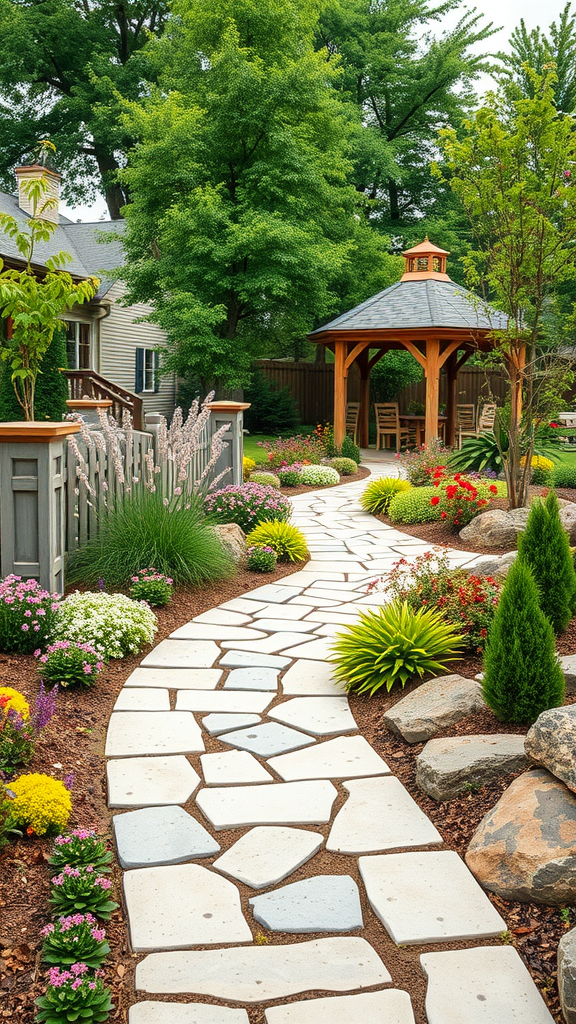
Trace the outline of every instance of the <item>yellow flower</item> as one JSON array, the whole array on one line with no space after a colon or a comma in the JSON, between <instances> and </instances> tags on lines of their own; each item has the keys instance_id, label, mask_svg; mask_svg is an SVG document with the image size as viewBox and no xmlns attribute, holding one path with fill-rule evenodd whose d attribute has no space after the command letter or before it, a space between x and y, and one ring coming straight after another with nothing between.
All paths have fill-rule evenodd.
<instances>
[{"instance_id":1,"label":"yellow flower","mask_svg":"<svg viewBox=\"0 0 576 1024\"><path fill-rule=\"evenodd\" d=\"M24 720L28 720L30 712L29 704L22 694L18 691L9 687L0 687L0 702L5 714L10 710L17 712Z\"/></svg>"},{"instance_id":2,"label":"yellow flower","mask_svg":"<svg viewBox=\"0 0 576 1024\"><path fill-rule=\"evenodd\" d=\"M256 467L256 462L248 457L244 456L243 459L243 480L247 481L251 473Z\"/></svg>"},{"instance_id":3,"label":"yellow flower","mask_svg":"<svg viewBox=\"0 0 576 1024\"><path fill-rule=\"evenodd\" d=\"M534 455L531 459L531 467L547 471L554 469L554 462L542 456ZM526 461L526 455L521 460L521 465L525 467Z\"/></svg>"},{"instance_id":4,"label":"yellow flower","mask_svg":"<svg viewBox=\"0 0 576 1024\"><path fill-rule=\"evenodd\" d=\"M60 832L66 827L72 808L70 794L62 782L44 774L34 773L21 776L9 785L15 796L10 805L10 815L15 825L25 828L30 835L30 830L40 836L50 831Z\"/></svg>"}]
</instances>

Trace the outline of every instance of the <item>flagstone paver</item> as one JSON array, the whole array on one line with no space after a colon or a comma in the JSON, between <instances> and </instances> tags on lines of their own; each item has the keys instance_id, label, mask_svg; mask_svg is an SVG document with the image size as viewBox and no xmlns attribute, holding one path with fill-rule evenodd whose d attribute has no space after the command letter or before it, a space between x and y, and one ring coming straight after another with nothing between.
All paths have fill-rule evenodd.
<instances>
[{"instance_id":1,"label":"flagstone paver","mask_svg":"<svg viewBox=\"0 0 576 1024\"><path fill-rule=\"evenodd\" d=\"M182 804L188 800L200 784L200 778L185 756L134 757L107 761L108 804L112 808L122 808Z\"/></svg>"},{"instance_id":2,"label":"flagstone paver","mask_svg":"<svg viewBox=\"0 0 576 1024\"><path fill-rule=\"evenodd\" d=\"M332 807L338 792L329 780L318 780L270 785L241 786L230 788L204 788L197 794L196 803L217 831L229 828L239 828L263 824L320 824L329 821Z\"/></svg>"},{"instance_id":3,"label":"flagstone paver","mask_svg":"<svg viewBox=\"0 0 576 1024\"><path fill-rule=\"evenodd\" d=\"M192 946L252 941L252 933L242 913L238 889L233 883L204 867L192 863L128 870L124 875L124 891L129 921L132 948L136 951L188 948Z\"/></svg>"},{"instance_id":4,"label":"flagstone paver","mask_svg":"<svg viewBox=\"0 0 576 1024\"><path fill-rule=\"evenodd\" d=\"M129 1024L248 1024L243 1004L263 1004L266 1024L414 1024L409 993L389 988L390 974L367 940L353 935L301 941L307 929L352 930L363 927L351 856L358 857L362 881L372 909L365 910L365 924L374 911L397 943L410 945L466 939L477 944L471 949L426 954L420 959L428 977L427 1024L550 1024L551 1018L527 971L511 947L482 947L482 942L507 927L456 852L434 849L443 838L368 742L357 731L342 684L335 681L330 658L335 634L354 624L361 612L380 611L388 595L368 588L402 556L411 558L429 546L363 513L357 500L366 484L357 483L293 497L293 522L305 532L312 557L302 570L200 614L151 651L128 679L110 721L107 740L109 805L126 812L115 815L114 824L124 877L129 926L134 947L150 953L135 968L141 1001L129 1008ZM260 927L301 934L290 943L251 945ZM477 557L472 552L448 551L450 565L473 565ZM308 861L313 874L276 888ZM257 891L243 912L238 883ZM186 1002L154 1001L154 993L184 995ZM315 997L278 1006L277 1000L310 992ZM326 850L338 856L326 861L323 834L313 826L328 824ZM217 835L239 829L237 841L223 835L221 854ZM382 464L369 459L371 471L382 472ZM389 464L383 472L398 475L398 466ZM202 732L211 737L206 754ZM218 999L218 1006L197 1000Z\"/></svg>"},{"instance_id":5,"label":"flagstone paver","mask_svg":"<svg viewBox=\"0 0 576 1024\"><path fill-rule=\"evenodd\" d=\"M429 1024L532 1024L553 1024L553 1019L520 956L512 946L490 947L427 953L419 958L428 980L426 1010Z\"/></svg>"},{"instance_id":6,"label":"flagstone paver","mask_svg":"<svg viewBox=\"0 0 576 1024\"><path fill-rule=\"evenodd\" d=\"M153 668L139 667L133 671L124 684L125 687L165 687L169 689L196 689L207 690L216 688L223 674L221 669L167 668L163 667Z\"/></svg>"},{"instance_id":7,"label":"flagstone paver","mask_svg":"<svg viewBox=\"0 0 576 1024\"><path fill-rule=\"evenodd\" d=\"M300 829L271 826L260 826L252 829L242 837L220 857L214 862L213 867L219 871L257 889L280 882L313 856L323 844L323 834Z\"/></svg>"},{"instance_id":8,"label":"flagstone paver","mask_svg":"<svg viewBox=\"0 0 576 1024\"><path fill-rule=\"evenodd\" d=\"M242 730L220 735L220 741L256 754L262 757L271 757L286 751L292 751L315 742L314 738L301 732L275 722L268 722L257 726Z\"/></svg>"},{"instance_id":9,"label":"flagstone paver","mask_svg":"<svg viewBox=\"0 0 576 1024\"><path fill-rule=\"evenodd\" d=\"M506 930L506 924L455 851L435 851L411 852L361 857L359 867L370 904L396 943L409 945L463 939L478 939L496 936Z\"/></svg>"},{"instance_id":10,"label":"flagstone paver","mask_svg":"<svg viewBox=\"0 0 576 1024\"><path fill-rule=\"evenodd\" d=\"M172 864L215 855L220 851L220 846L198 821L179 806L159 806L146 808L115 815L113 821L119 859L122 867L128 869L155 865Z\"/></svg>"},{"instance_id":11,"label":"flagstone paver","mask_svg":"<svg viewBox=\"0 0 576 1024\"><path fill-rule=\"evenodd\" d=\"M234 750L232 751L218 752L201 755L200 761L206 785L226 785L249 784L272 782L274 778L252 754L244 750Z\"/></svg>"},{"instance_id":12,"label":"flagstone paver","mask_svg":"<svg viewBox=\"0 0 576 1024\"><path fill-rule=\"evenodd\" d=\"M315 990L341 992L358 990L390 982L391 977L383 962L367 941L359 937L331 937L290 944L266 945L215 950L161 952L149 954L136 968L136 988L145 992L202 994L239 1003L258 1004L291 995Z\"/></svg>"},{"instance_id":13,"label":"flagstone paver","mask_svg":"<svg viewBox=\"0 0 576 1024\"><path fill-rule=\"evenodd\" d=\"M108 728L105 753L107 757L127 757L148 754L165 754L203 752L205 748L200 728L191 713L187 711L177 710L173 712L142 712L115 711L111 716Z\"/></svg>"},{"instance_id":14,"label":"flagstone paver","mask_svg":"<svg viewBox=\"0 0 576 1024\"><path fill-rule=\"evenodd\" d=\"M363 923L359 892L355 881L349 875L316 875L288 885L274 891L251 898L249 902L253 910L255 920L271 931L286 933L348 932L361 928Z\"/></svg>"},{"instance_id":15,"label":"flagstone paver","mask_svg":"<svg viewBox=\"0 0 576 1024\"><path fill-rule=\"evenodd\" d=\"M377 992L306 1000L269 1008L265 1012L266 1024L414 1024L414 1017L409 994L403 991L394 989ZM143 1020L141 1024L148 1024L148 1020Z\"/></svg>"},{"instance_id":16,"label":"flagstone paver","mask_svg":"<svg viewBox=\"0 0 576 1024\"><path fill-rule=\"evenodd\" d=\"M246 1010L198 1003L188 1004L153 1001L143 1001L132 1006L129 1011L128 1024L249 1024L249 1020Z\"/></svg>"},{"instance_id":17,"label":"flagstone paver","mask_svg":"<svg viewBox=\"0 0 576 1024\"><path fill-rule=\"evenodd\" d=\"M313 696L290 699L278 705L269 712L269 717L275 720L298 728L318 736L327 736L354 731L358 728L350 710L347 698L343 697L331 697Z\"/></svg>"},{"instance_id":18,"label":"flagstone paver","mask_svg":"<svg viewBox=\"0 0 576 1024\"><path fill-rule=\"evenodd\" d=\"M343 784L350 795L335 819L327 841L327 850L350 855L441 843L442 837L430 820L420 808L397 778L393 776L354 779Z\"/></svg>"}]
</instances>

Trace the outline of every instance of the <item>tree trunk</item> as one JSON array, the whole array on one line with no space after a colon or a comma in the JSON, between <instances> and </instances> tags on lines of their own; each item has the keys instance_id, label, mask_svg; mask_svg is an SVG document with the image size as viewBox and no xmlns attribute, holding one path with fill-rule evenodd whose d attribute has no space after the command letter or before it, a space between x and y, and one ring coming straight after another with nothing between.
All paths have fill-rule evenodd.
<instances>
[{"instance_id":1,"label":"tree trunk","mask_svg":"<svg viewBox=\"0 0 576 1024\"><path fill-rule=\"evenodd\" d=\"M396 182L389 178L388 184L388 188L390 208L390 218L394 221L400 220L399 204L398 199L398 190Z\"/></svg>"},{"instance_id":2,"label":"tree trunk","mask_svg":"<svg viewBox=\"0 0 576 1024\"><path fill-rule=\"evenodd\" d=\"M106 200L111 219L116 220L121 219L121 210L126 203L128 198L121 187L115 179L119 166L113 155L97 145L96 144L95 149L96 160L102 180Z\"/></svg>"}]
</instances>

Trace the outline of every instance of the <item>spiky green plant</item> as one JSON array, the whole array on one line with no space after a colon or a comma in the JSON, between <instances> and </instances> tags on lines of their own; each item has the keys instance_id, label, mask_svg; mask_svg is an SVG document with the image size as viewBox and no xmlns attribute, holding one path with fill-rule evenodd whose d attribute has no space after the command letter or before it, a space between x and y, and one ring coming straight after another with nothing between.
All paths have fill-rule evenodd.
<instances>
[{"instance_id":1,"label":"spiky green plant","mask_svg":"<svg viewBox=\"0 0 576 1024\"><path fill-rule=\"evenodd\" d=\"M463 637L454 626L445 622L440 611L421 608L415 611L405 602L395 602L377 611L369 611L361 615L359 621L345 632L336 636L331 660L335 663L335 676L345 684L348 691L373 694L383 687L389 692L397 682L403 687L408 680L428 673L437 674L444 671L446 663L458 657L465 646Z\"/></svg>"},{"instance_id":2,"label":"spiky green plant","mask_svg":"<svg viewBox=\"0 0 576 1024\"><path fill-rule=\"evenodd\" d=\"M363 509L368 512L374 514L387 514L392 498L397 494L409 490L411 486L407 480L391 477L386 477L371 481L363 492L360 498L360 503Z\"/></svg>"},{"instance_id":3,"label":"spiky green plant","mask_svg":"<svg viewBox=\"0 0 576 1024\"><path fill-rule=\"evenodd\" d=\"M261 523L250 532L247 537L248 547L255 545L271 547L275 552L279 562L293 562L304 561L309 555L305 538L302 532L296 527L283 521L273 520L273 521Z\"/></svg>"},{"instance_id":4,"label":"spiky green plant","mask_svg":"<svg viewBox=\"0 0 576 1024\"><path fill-rule=\"evenodd\" d=\"M538 588L540 607L550 621L555 632L561 632L565 630L572 616L572 610L576 593L576 574L568 536L561 523L559 505L555 492L551 490L545 500L537 499L532 503L525 531L520 535L518 545L519 555L531 568Z\"/></svg>"},{"instance_id":5,"label":"spiky green plant","mask_svg":"<svg viewBox=\"0 0 576 1024\"><path fill-rule=\"evenodd\" d=\"M509 569L489 633L484 658L484 677L482 687L484 699L499 720L506 722L531 723L544 711L562 705L564 694L564 678L556 656L554 635L551 623L540 608L538 590L532 570L522 557L518 557Z\"/></svg>"}]
</instances>

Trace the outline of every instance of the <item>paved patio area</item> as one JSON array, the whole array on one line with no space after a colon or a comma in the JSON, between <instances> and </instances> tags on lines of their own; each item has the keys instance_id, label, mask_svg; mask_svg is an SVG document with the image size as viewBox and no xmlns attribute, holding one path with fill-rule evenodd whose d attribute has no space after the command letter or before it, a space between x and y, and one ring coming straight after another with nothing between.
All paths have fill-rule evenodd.
<instances>
[{"instance_id":1,"label":"paved patio area","mask_svg":"<svg viewBox=\"0 0 576 1024\"><path fill-rule=\"evenodd\" d=\"M505 923L458 855L444 846L440 835L387 765L359 733L343 690L335 683L328 660L333 634L384 599L365 588L403 554L409 558L428 546L364 513L357 501L365 482L295 496L293 521L307 536L312 558L303 570L203 613L153 650L126 682L111 719L107 740L109 804L112 808L133 949L143 955L135 970L139 1001L130 1009L129 1024L248 1024L249 1019L280 1024L415 1024L409 989L364 936L369 914L401 948L436 947L419 955L420 968L427 980L427 1024L551 1024L552 1018L515 949L484 942L505 931ZM369 450L365 462L376 474L398 472L393 456ZM340 858L337 873L313 869L324 849ZM477 556L457 550L449 554L453 565L473 564ZM261 1017L248 1016L248 1008L259 1006ZM308 876L294 875L306 863ZM468 948L445 949L462 941Z\"/></svg>"}]
</instances>

